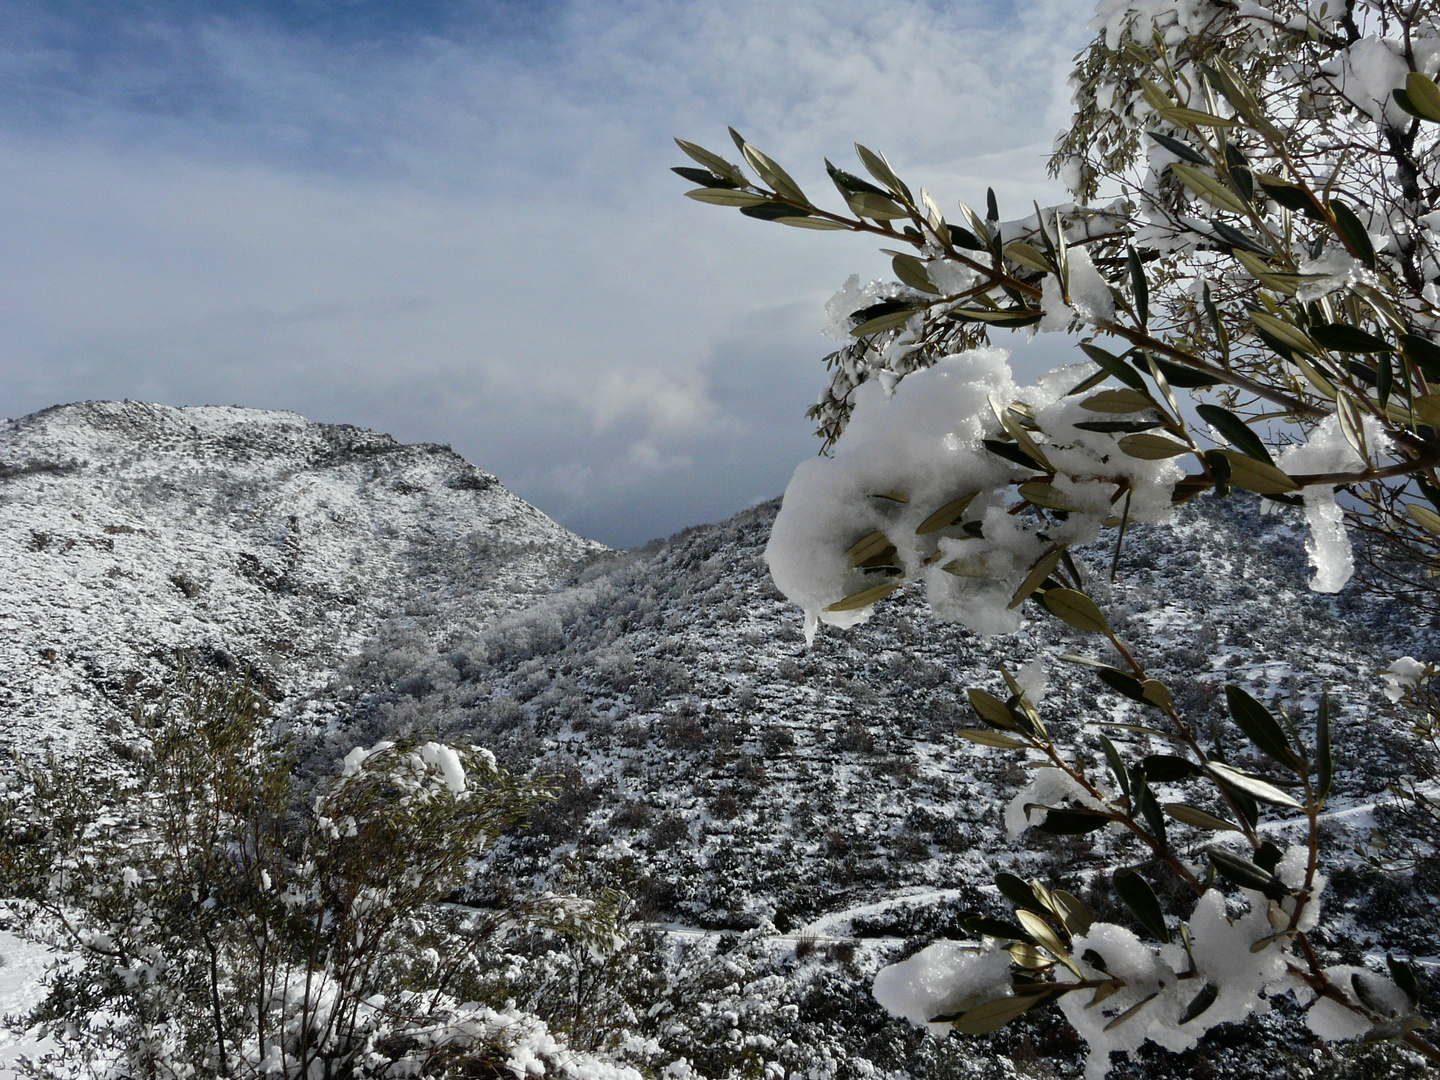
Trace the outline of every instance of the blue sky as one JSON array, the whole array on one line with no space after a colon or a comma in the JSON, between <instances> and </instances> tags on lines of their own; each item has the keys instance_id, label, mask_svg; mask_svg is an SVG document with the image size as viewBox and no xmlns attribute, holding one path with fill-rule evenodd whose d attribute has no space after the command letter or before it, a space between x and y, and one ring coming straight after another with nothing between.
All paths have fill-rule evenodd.
<instances>
[{"instance_id":1,"label":"blue sky","mask_svg":"<svg viewBox=\"0 0 1440 1080\"><path fill-rule=\"evenodd\" d=\"M0 0L0 415L16 416L63 401L106 397L294 409L316 419L377 427L405 440L446 442L572 529L616 545L636 544L779 494L795 464L817 449L803 412L821 387L823 303L851 272L881 277L886 262L861 238L784 229L683 199L674 134L726 151L732 123L818 195L828 189L821 158L847 161L854 139L886 152L907 179L924 184L948 208L995 185L1007 217L1060 193L1044 175L1044 155L1067 114L1068 61L1085 43L1086 6L1069 0L729 3L617 0L374 3L355 0L101 4ZM1014 342L1025 367L1060 361L1061 341Z\"/></svg>"}]
</instances>

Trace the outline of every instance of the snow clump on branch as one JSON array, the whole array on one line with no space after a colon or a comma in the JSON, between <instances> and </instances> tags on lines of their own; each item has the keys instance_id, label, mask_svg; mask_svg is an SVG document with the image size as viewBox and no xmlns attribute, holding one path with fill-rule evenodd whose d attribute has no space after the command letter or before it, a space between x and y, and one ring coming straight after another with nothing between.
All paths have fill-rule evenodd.
<instances>
[{"instance_id":1,"label":"snow clump on branch","mask_svg":"<svg viewBox=\"0 0 1440 1080\"><path fill-rule=\"evenodd\" d=\"M892 586L907 578L922 579L935 615L987 635L1014 631L1020 627L1020 612L1010 604L1017 585L1050 547L1094 541L1106 520L1119 512L1114 503L1117 481L1130 492L1130 519L1153 522L1168 518L1181 469L1171 460L1142 460L1119 451L1115 434L1076 427L1102 418L1069 392L1098 369L1089 364L1058 368L1027 389L1015 385L1005 349L981 348L958 353L911 375L889 395L873 380L857 387L854 414L833 455L802 462L789 484L765 554L777 587L804 610L807 639L822 622L844 627L867 620L871 605L848 607L845 600L863 589ZM1034 441L1055 471L1048 480L1057 510L1045 519L1015 514L1006 490L1037 472L989 450L984 443L1007 438L1000 414L1017 406L1038 428ZM880 534L884 537L875 554L893 546L892 563L881 569L858 565L856 541ZM970 501L954 520L936 527L935 513L968 497Z\"/></svg>"}]
</instances>

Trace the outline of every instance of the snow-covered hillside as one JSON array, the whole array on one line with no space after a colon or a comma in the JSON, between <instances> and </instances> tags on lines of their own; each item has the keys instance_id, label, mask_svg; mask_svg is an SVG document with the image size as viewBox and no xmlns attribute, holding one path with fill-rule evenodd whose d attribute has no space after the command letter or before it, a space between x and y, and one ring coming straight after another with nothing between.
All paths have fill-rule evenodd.
<instances>
[{"instance_id":1,"label":"snow-covered hillside","mask_svg":"<svg viewBox=\"0 0 1440 1080\"><path fill-rule=\"evenodd\" d=\"M292 413L218 407L176 408L138 403L91 402L61 406L0 424L0 708L4 743L32 749L53 740L91 743L114 732L134 701L158 690L187 651L199 665L250 669L273 701L292 701L329 682L335 669L397 618L437 640L473 633L503 613L531 605L573 564L605 549L566 531L444 446L400 444L388 436L357 428L316 423Z\"/></svg>"},{"instance_id":2,"label":"snow-covered hillside","mask_svg":"<svg viewBox=\"0 0 1440 1080\"><path fill-rule=\"evenodd\" d=\"M1107 834L1004 840L1003 808L1028 776L1013 754L984 749L955 735L975 723L964 697L969 685L1000 692L999 663L1049 678L1042 708L1055 735L1098 763L1095 722L1135 722L1141 714L1060 653L1101 655L1098 644L1041 616L1012 636L986 640L934 619L912 589L886 599L868 624L804 641L800 614L773 589L762 557L775 503L632 552L613 552L569 533L442 446L402 446L385 435L274 412L91 402L47 410L0 429L0 750L32 752L48 741L127 753L126 713L171 681L183 654L206 668L248 669L302 739L301 767L311 776L331 771L350 748L396 734L433 734L489 745L510 768L558 777L559 793L523 834L496 844L469 900L482 904L543 888L619 887L634 897L651 936L637 935L633 1011L642 1034L718 1077L762 1059L790 1071L828 1062L818 1075L1002 1076L1028 1053L1074 1066L1074 1038L1042 1014L979 1042L937 1044L881 1011L868 992L875 968L958 928L961 911L1003 912L991 877L1001 868L1078 887L1131 854ZM1258 500L1239 495L1187 506L1174 526L1132 528L1114 585L1107 583L1110 550L1081 553L1089 590L1202 731L1225 732L1222 686L1231 681L1290 711L1305 732L1322 689L1335 701L1338 780L1326 842L1338 853L1385 820L1386 787L1406 770L1404 722L1375 672L1400 651L1433 655L1403 611L1352 587L1332 598L1308 591L1303 521L1291 511L1263 516ZM1428 942L1433 905L1355 869L1336 875L1318 945L1346 963L1390 949L1413 955ZM1206 1041L1199 1055L1222 1075L1269 1075L1277 1059L1255 1051L1290 1036L1251 1027ZM1109 729L1126 756L1164 750L1141 733ZM1225 735L1232 762L1266 771L1238 738ZM1096 912L1117 916L1107 890L1084 890Z\"/></svg>"}]
</instances>

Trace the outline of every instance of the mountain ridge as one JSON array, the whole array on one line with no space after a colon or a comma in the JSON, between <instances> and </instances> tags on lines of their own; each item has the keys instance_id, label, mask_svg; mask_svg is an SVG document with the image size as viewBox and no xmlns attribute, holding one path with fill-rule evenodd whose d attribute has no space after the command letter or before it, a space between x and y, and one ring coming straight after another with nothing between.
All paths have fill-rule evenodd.
<instances>
[{"instance_id":1,"label":"mountain ridge","mask_svg":"<svg viewBox=\"0 0 1440 1080\"><path fill-rule=\"evenodd\" d=\"M61 733L41 714L65 712L74 736L117 727L135 696L158 694L182 653L197 654L198 662L252 672L260 689L277 702L323 686L332 668L393 619L422 623L439 636L476 625L545 594L571 565L607 550L562 528L444 445L408 445L364 428L317 423L294 413L218 406L174 407L133 402L84 402L58 406L0 424L0 601L0 707L18 720L13 734L29 743L51 741Z\"/></svg>"}]
</instances>

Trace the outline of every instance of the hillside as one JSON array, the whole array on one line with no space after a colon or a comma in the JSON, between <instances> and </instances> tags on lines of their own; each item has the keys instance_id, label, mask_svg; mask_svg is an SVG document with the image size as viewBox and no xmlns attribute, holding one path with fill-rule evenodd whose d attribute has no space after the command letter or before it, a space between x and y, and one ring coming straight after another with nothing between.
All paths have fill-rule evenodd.
<instances>
[{"instance_id":1,"label":"hillside","mask_svg":"<svg viewBox=\"0 0 1440 1080\"><path fill-rule=\"evenodd\" d=\"M62 406L0 426L0 708L8 751L67 746L125 757L132 749L125 716L171 683L180 664L248 671L301 741L304 774L326 775L352 747L396 735L439 735L489 746L511 769L554 777L559 791L525 830L490 849L465 900L480 907L546 889L567 892L619 887L635 900L631 948L603 962L554 951L495 955L512 994L547 1017L589 1015L608 1038L616 1018L712 1077L772 1066L818 1076L1006 1077L1042 1056L1063 1076L1075 1070L1077 1043L1043 1012L984 1040L937 1043L885 1015L868 994L873 971L939 936L958 935L961 911L1003 911L991 881L997 868L1068 884L1104 915L1123 918L1086 885L1136 854L1108 834L1004 840L1003 809L1028 776L1012 753L984 749L955 735L974 723L964 692L976 684L1000 693L999 663L1049 679L1041 708L1056 735L1099 762L1095 722L1138 722L1138 710L1059 654L1101 655L1096 643L1041 617L1008 638L985 640L935 619L909 589L886 600L869 623L804 642L800 615L771 587L763 558L774 502L631 552L613 552L567 532L443 446L404 446L385 435L274 412L219 408L176 409L124 402ZM1322 689L1335 701L1340 783L1326 819L1327 842L1339 853L1382 828L1404 853L1406 820L1389 809L1388 786L1408 769L1405 720L1383 696L1376 671L1401 651L1431 657L1430 631L1381 598L1308 591L1303 521L1239 496L1189 505L1172 526L1133 528L1111 585L1108 549L1082 553L1088 588L1202 731L1220 732L1226 681L1288 710L1307 734ZM1437 885L1422 873L1400 890L1355 864L1336 875L1319 946L1349 963L1387 951L1427 955ZM1281 1039L1283 1055L1308 1055L1301 1028L1270 1019L1216 1032L1197 1057L1222 1076L1302 1075L1255 1048ZM1126 754L1164 750L1146 735L1109 728ZM1265 771L1249 749L1231 740L1230 760ZM1160 1059L1129 1075L1189 1075Z\"/></svg>"},{"instance_id":2,"label":"hillside","mask_svg":"<svg viewBox=\"0 0 1440 1080\"><path fill-rule=\"evenodd\" d=\"M344 425L319 424L292 413L216 407L175 408L137 403L90 402L57 407L0 424L0 709L6 742L32 748L55 741L88 746L119 731L133 701L155 694L172 676L183 651L199 666L249 670L274 702L287 703L329 682L335 668L398 618L442 641L533 603L574 563L604 549L569 533L444 446L400 444L388 436Z\"/></svg>"}]
</instances>

